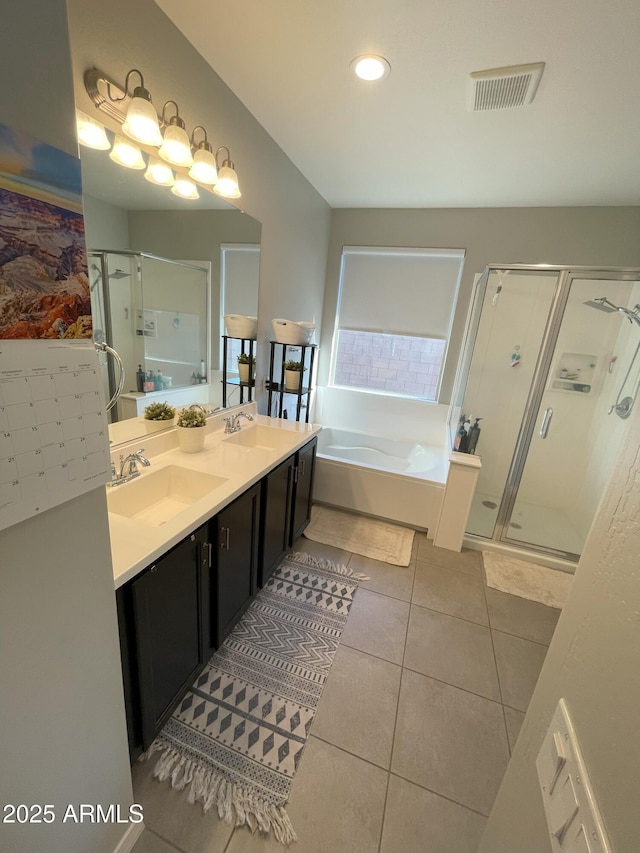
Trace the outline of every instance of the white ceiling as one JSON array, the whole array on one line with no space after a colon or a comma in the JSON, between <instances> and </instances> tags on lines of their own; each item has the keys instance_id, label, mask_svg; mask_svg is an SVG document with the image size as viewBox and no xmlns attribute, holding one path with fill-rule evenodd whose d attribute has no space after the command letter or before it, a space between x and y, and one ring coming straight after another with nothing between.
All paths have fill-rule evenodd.
<instances>
[{"instance_id":1,"label":"white ceiling","mask_svg":"<svg viewBox=\"0 0 640 853\"><path fill-rule=\"evenodd\" d=\"M640 204L640 113L638 97L640 78L640 0L317 0L236 0L223 4L202 0L155 0L240 99L332 207L464 207ZM479 70L542 61L547 65L533 104L508 110L475 113L466 111L468 74ZM378 84L366 84L350 76L349 62L365 51L384 55L391 64L391 74Z\"/></svg>"}]
</instances>

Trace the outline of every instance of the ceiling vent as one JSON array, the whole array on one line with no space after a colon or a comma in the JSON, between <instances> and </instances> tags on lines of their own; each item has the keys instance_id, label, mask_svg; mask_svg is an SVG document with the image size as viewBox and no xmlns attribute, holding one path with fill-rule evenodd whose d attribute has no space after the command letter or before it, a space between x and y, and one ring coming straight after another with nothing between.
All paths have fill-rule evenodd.
<instances>
[{"instance_id":1,"label":"ceiling vent","mask_svg":"<svg viewBox=\"0 0 640 853\"><path fill-rule=\"evenodd\" d=\"M521 106L531 103L535 95L546 63L541 62L526 65L510 66L471 73L469 86L468 111L481 111L503 109Z\"/></svg>"}]
</instances>

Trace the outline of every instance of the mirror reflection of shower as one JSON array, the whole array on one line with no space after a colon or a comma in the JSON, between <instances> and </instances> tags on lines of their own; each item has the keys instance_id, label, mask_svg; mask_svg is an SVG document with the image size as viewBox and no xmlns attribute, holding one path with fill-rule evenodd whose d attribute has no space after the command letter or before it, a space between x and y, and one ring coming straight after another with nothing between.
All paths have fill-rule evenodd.
<instances>
[{"instance_id":1,"label":"mirror reflection of shower","mask_svg":"<svg viewBox=\"0 0 640 853\"><path fill-rule=\"evenodd\" d=\"M631 395L622 396L640 351L640 339L618 392L615 403L609 408L608 415L614 412L622 419L628 418L631 413L640 389L640 375L635 384L635 389ZM640 304L636 304L632 310L623 306L617 306L605 297L601 297L591 300L587 300L582 304L607 313L621 313L633 324L634 320L640 327Z\"/></svg>"}]
</instances>

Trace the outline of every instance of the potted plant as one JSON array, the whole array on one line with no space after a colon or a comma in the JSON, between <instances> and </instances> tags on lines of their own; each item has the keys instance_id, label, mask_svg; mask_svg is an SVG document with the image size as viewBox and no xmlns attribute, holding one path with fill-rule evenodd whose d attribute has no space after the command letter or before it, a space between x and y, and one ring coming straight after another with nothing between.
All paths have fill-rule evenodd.
<instances>
[{"instance_id":1,"label":"potted plant","mask_svg":"<svg viewBox=\"0 0 640 853\"><path fill-rule=\"evenodd\" d=\"M307 370L300 361L289 360L284 363L285 377L285 390L297 393L299 390L301 382L301 374Z\"/></svg>"},{"instance_id":2,"label":"potted plant","mask_svg":"<svg viewBox=\"0 0 640 853\"><path fill-rule=\"evenodd\" d=\"M206 414L203 408L198 404L193 404L187 408L180 410L176 424L176 429L179 447L183 452L192 453L198 452L202 450L204 446L206 419Z\"/></svg>"},{"instance_id":3,"label":"potted plant","mask_svg":"<svg viewBox=\"0 0 640 853\"><path fill-rule=\"evenodd\" d=\"M253 384L255 376L255 358L246 353L242 353L237 357L240 382L244 384Z\"/></svg>"},{"instance_id":4,"label":"potted plant","mask_svg":"<svg viewBox=\"0 0 640 853\"><path fill-rule=\"evenodd\" d=\"M176 411L175 408L166 402L155 402L150 404L145 407L143 415L147 432L151 432L166 428L172 424Z\"/></svg>"}]
</instances>

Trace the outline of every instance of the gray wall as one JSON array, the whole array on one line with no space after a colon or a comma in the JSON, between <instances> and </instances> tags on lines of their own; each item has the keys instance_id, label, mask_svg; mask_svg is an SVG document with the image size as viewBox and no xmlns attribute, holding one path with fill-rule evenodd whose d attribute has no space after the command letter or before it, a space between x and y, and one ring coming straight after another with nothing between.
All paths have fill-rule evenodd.
<instances>
[{"instance_id":1,"label":"gray wall","mask_svg":"<svg viewBox=\"0 0 640 853\"><path fill-rule=\"evenodd\" d=\"M614 853L637 853L640 836L640 814L636 805L640 786L640 730L637 722L640 705L640 622L638 615L640 592L640 407L636 407L629 425L628 440L617 461L612 479L604 496L576 572L570 596L559 621L509 765L480 846L480 853L546 853L551 850L536 774L535 759L557 702L563 696L567 701L593 787Z\"/></svg>"},{"instance_id":2,"label":"gray wall","mask_svg":"<svg viewBox=\"0 0 640 853\"><path fill-rule=\"evenodd\" d=\"M109 0L68 0L75 90L78 107L91 115L97 112L84 90L82 75L86 68L95 66L116 80L123 81L129 68L139 68L157 107L170 98L176 100L188 128L201 124L207 127L213 146L227 145L237 169L243 195L239 202L243 210L262 223L262 242L260 276L258 360L265 366L268 362L268 340L272 337L271 318L314 319L319 326L321 320L330 222L329 207L238 99L151 0ZM267 410L264 395L258 392L260 410Z\"/></svg>"},{"instance_id":3,"label":"gray wall","mask_svg":"<svg viewBox=\"0 0 640 853\"><path fill-rule=\"evenodd\" d=\"M329 352L337 301L341 250L343 245L417 246L432 248L462 248L467 250L441 396L441 402L449 402L460 347L475 274L481 272L487 264L514 263L536 264L545 263L608 266L640 266L640 208L623 207L617 208L586 208L423 209L419 210L340 209L332 212L331 229L323 319L322 342L325 354ZM321 360L319 378L322 385L327 382L329 365L326 358Z\"/></svg>"},{"instance_id":4,"label":"gray wall","mask_svg":"<svg viewBox=\"0 0 640 853\"><path fill-rule=\"evenodd\" d=\"M61 823L67 804L121 804L125 816L132 801L105 493L103 487L0 532L0 757L0 803L54 804L57 820L49 825L1 825L0 847L12 853L102 853L113 850L127 827L120 824ZM27 0L12 4L0 30L0 76L11 84L0 89L0 114L3 122L75 155L73 95L64 0Z\"/></svg>"},{"instance_id":5,"label":"gray wall","mask_svg":"<svg viewBox=\"0 0 640 853\"><path fill-rule=\"evenodd\" d=\"M105 249L120 250L129 248L129 229L127 212L120 208L83 193L83 204L85 220L85 233L87 248L92 249Z\"/></svg>"}]
</instances>

